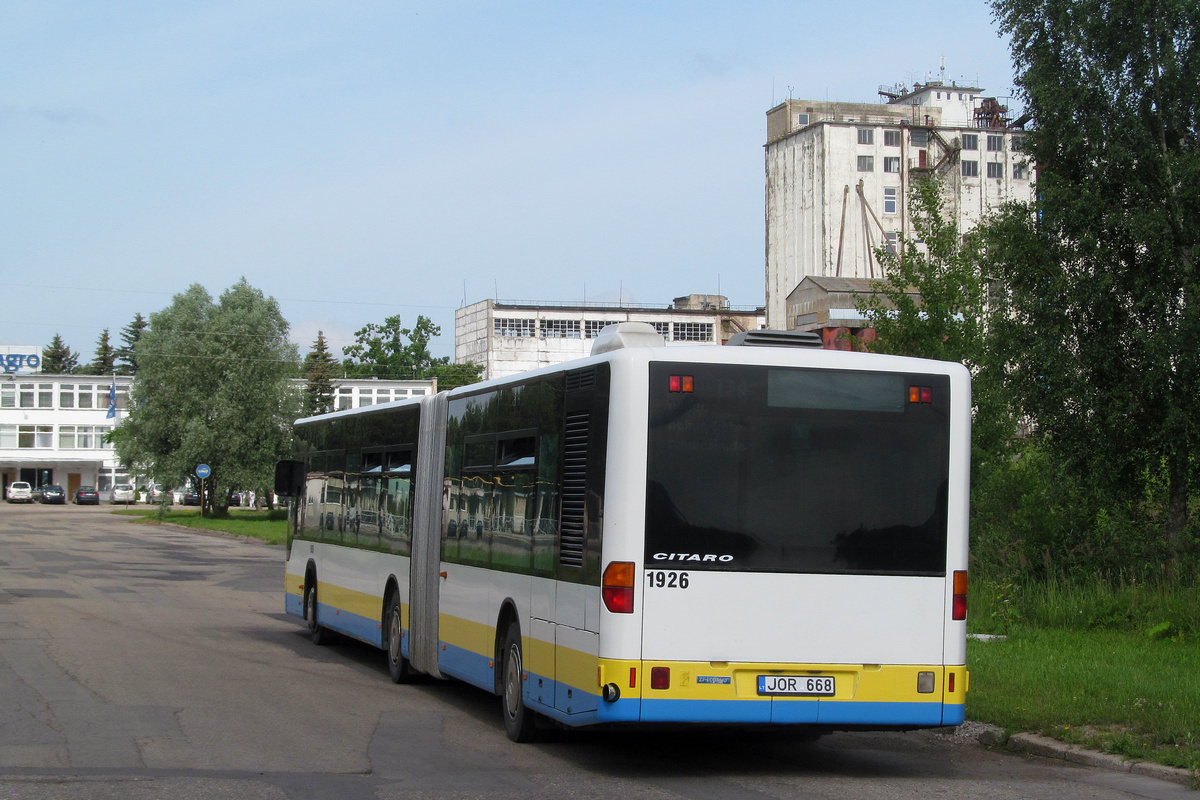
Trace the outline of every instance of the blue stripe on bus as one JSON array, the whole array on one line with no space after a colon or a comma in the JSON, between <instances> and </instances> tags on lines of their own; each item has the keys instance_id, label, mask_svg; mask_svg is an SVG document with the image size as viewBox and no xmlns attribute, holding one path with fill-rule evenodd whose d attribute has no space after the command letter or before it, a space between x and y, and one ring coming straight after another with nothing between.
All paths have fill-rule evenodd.
<instances>
[{"instance_id":1,"label":"blue stripe on bus","mask_svg":"<svg viewBox=\"0 0 1200 800\"><path fill-rule=\"evenodd\" d=\"M318 602L317 606L319 623L325 627L360 640L376 647L382 648L382 633L378 620L365 617L328 605Z\"/></svg>"},{"instance_id":2,"label":"blue stripe on bus","mask_svg":"<svg viewBox=\"0 0 1200 800\"><path fill-rule=\"evenodd\" d=\"M965 704L946 704L943 706L942 725L961 725L965 720Z\"/></svg>"},{"instance_id":3,"label":"blue stripe on bus","mask_svg":"<svg viewBox=\"0 0 1200 800\"><path fill-rule=\"evenodd\" d=\"M902 702L855 702L820 700L817 722L824 724L844 724L923 725L937 726L942 724L944 706L940 703Z\"/></svg>"},{"instance_id":4,"label":"blue stripe on bus","mask_svg":"<svg viewBox=\"0 0 1200 800\"><path fill-rule=\"evenodd\" d=\"M490 692L494 692L494 671L490 664L493 659L443 641L439 643L438 663L438 671L459 679Z\"/></svg>"},{"instance_id":5,"label":"blue stripe on bus","mask_svg":"<svg viewBox=\"0 0 1200 800\"><path fill-rule=\"evenodd\" d=\"M299 594L287 593L285 596L285 612L302 618L304 617L303 604L303 599Z\"/></svg>"}]
</instances>

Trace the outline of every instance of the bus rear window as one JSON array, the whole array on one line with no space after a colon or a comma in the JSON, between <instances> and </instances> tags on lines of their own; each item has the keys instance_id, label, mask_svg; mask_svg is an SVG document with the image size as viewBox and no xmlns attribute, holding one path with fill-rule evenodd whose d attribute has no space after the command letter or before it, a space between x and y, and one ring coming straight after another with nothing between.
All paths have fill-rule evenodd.
<instances>
[{"instance_id":1,"label":"bus rear window","mask_svg":"<svg viewBox=\"0 0 1200 800\"><path fill-rule=\"evenodd\" d=\"M755 366L651 364L645 566L743 571L939 575L945 574L949 431L949 379L945 376L772 368ZM671 392L669 378L683 371L693 378L693 392ZM929 390L912 402L907 398L910 385Z\"/></svg>"}]
</instances>

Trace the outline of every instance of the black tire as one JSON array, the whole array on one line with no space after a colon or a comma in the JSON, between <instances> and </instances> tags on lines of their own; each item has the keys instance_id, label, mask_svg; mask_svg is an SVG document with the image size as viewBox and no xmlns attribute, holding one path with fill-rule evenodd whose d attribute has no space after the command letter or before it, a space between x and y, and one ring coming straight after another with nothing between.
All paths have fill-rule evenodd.
<instances>
[{"instance_id":1,"label":"black tire","mask_svg":"<svg viewBox=\"0 0 1200 800\"><path fill-rule=\"evenodd\" d=\"M385 648L390 675L394 683L406 683L411 681L414 676L414 672L407 658L402 655L402 647L401 604L397 593L392 593L389 597L384 618Z\"/></svg>"},{"instance_id":2,"label":"black tire","mask_svg":"<svg viewBox=\"0 0 1200 800\"><path fill-rule=\"evenodd\" d=\"M311 641L314 645L321 646L331 643L333 633L320 624L318 618L318 610L317 587L315 576L310 576L305 585L304 606L305 617L307 624Z\"/></svg>"},{"instance_id":3,"label":"black tire","mask_svg":"<svg viewBox=\"0 0 1200 800\"><path fill-rule=\"evenodd\" d=\"M536 737L535 713L525 706L523 700L523 685L524 679L521 640L519 625L515 621L509 625L505 635L502 653L502 669L501 692L504 726L509 739L519 743L532 742Z\"/></svg>"}]
</instances>

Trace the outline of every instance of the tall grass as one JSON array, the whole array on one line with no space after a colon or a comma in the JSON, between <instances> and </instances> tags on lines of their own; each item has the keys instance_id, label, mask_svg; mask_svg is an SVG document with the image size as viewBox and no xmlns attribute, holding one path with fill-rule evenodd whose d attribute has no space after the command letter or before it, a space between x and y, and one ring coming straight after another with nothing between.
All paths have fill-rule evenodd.
<instances>
[{"instance_id":1,"label":"tall grass","mask_svg":"<svg viewBox=\"0 0 1200 800\"><path fill-rule=\"evenodd\" d=\"M972 633L1008 634L1019 629L1053 629L1083 631L1108 630L1139 634L1149 638L1200 641L1200 594L1194 588L1160 581L1144 582L1134 579L1094 577L1089 580L1071 581L1054 577L1039 581L1013 581L974 577L970 588L968 624Z\"/></svg>"}]
</instances>

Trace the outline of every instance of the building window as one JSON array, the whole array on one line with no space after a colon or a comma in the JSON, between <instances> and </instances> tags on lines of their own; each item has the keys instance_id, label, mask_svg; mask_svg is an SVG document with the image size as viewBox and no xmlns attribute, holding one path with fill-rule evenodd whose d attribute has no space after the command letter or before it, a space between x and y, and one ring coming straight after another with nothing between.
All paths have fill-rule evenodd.
<instances>
[{"instance_id":1,"label":"building window","mask_svg":"<svg viewBox=\"0 0 1200 800\"><path fill-rule=\"evenodd\" d=\"M978 134L962 134L962 149L974 151L978 150Z\"/></svg>"},{"instance_id":2,"label":"building window","mask_svg":"<svg viewBox=\"0 0 1200 800\"><path fill-rule=\"evenodd\" d=\"M898 189L893 187L883 189L883 213L886 215L894 215L898 213Z\"/></svg>"},{"instance_id":3,"label":"building window","mask_svg":"<svg viewBox=\"0 0 1200 800\"><path fill-rule=\"evenodd\" d=\"M978 167L979 162L975 160L964 160L961 164L961 173L963 177L978 177L979 172Z\"/></svg>"},{"instance_id":4,"label":"building window","mask_svg":"<svg viewBox=\"0 0 1200 800\"><path fill-rule=\"evenodd\" d=\"M1025 136L1014 136L1011 140L1011 149L1016 152L1021 152L1024 150Z\"/></svg>"},{"instance_id":5,"label":"building window","mask_svg":"<svg viewBox=\"0 0 1200 800\"><path fill-rule=\"evenodd\" d=\"M674 324L674 337L675 341L684 341L709 342L713 341L713 333L714 327L712 323L685 322L678 322Z\"/></svg>"},{"instance_id":6,"label":"building window","mask_svg":"<svg viewBox=\"0 0 1200 800\"><path fill-rule=\"evenodd\" d=\"M602 329L608 324L606 321L596 320L584 320L584 334L585 338L592 339L597 337Z\"/></svg>"},{"instance_id":7,"label":"building window","mask_svg":"<svg viewBox=\"0 0 1200 800\"><path fill-rule=\"evenodd\" d=\"M350 387L340 387L338 390L338 397L337 410L341 410L348 409L353 407L353 389Z\"/></svg>"},{"instance_id":8,"label":"building window","mask_svg":"<svg viewBox=\"0 0 1200 800\"><path fill-rule=\"evenodd\" d=\"M1026 162L1017 162L1013 164L1013 178L1017 180L1026 180L1028 177L1028 171Z\"/></svg>"},{"instance_id":9,"label":"building window","mask_svg":"<svg viewBox=\"0 0 1200 800\"><path fill-rule=\"evenodd\" d=\"M655 321L650 323L654 327L656 332L666 340L670 341L670 322L661 322Z\"/></svg>"},{"instance_id":10,"label":"building window","mask_svg":"<svg viewBox=\"0 0 1200 800\"><path fill-rule=\"evenodd\" d=\"M53 447L53 425L19 425L18 430L18 439L17 444L18 448L39 449L49 449Z\"/></svg>"},{"instance_id":11,"label":"building window","mask_svg":"<svg viewBox=\"0 0 1200 800\"><path fill-rule=\"evenodd\" d=\"M1002 152L1004 149L1004 137L1001 135L987 135L986 140L986 147L989 152Z\"/></svg>"},{"instance_id":12,"label":"building window","mask_svg":"<svg viewBox=\"0 0 1200 800\"><path fill-rule=\"evenodd\" d=\"M796 113L796 125L799 127L803 127L809 124L810 117L808 113Z\"/></svg>"},{"instance_id":13,"label":"building window","mask_svg":"<svg viewBox=\"0 0 1200 800\"><path fill-rule=\"evenodd\" d=\"M372 405L374 401L373 394L373 390L369 388L361 388L357 391L359 395L358 400L358 406L361 407Z\"/></svg>"},{"instance_id":14,"label":"building window","mask_svg":"<svg viewBox=\"0 0 1200 800\"><path fill-rule=\"evenodd\" d=\"M412 389L412 396L423 396L426 394L426 390L422 388Z\"/></svg>"},{"instance_id":15,"label":"building window","mask_svg":"<svg viewBox=\"0 0 1200 800\"><path fill-rule=\"evenodd\" d=\"M857 157L857 170L860 172L873 172L874 168L874 156L860 156Z\"/></svg>"},{"instance_id":16,"label":"building window","mask_svg":"<svg viewBox=\"0 0 1200 800\"><path fill-rule=\"evenodd\" d=\"M87 409L96 407L93 402L93 385L86 385L80 384L77 389L77 401L76 408Z\"/></svg>"},{"instance_id":17,"label":"building window","mask_svg":"<svg viewBox=\"0 0 1200 800\"><path fill-rule=\"evenodd\" d=\"M541 334L542 338L559 338L580 339L580 322L577 320L542 320L541 325Z\"/></svg>"},{"instance_id":18,"label":"building window","mask_svg":"<svg viewBox=\"0 0 1200 800\"><path fill-rule=\"evenodd\" d=\"M900 147L901 143L901 131L897 130L884 130L884 146Z\"/></svg>"},{"instance_id":19,"label":"building window","mask_svg":"<svg viewBox=\"0 0 1200 800\"><path fill-rule=\"evenodd\" d=\"M999 162L987 162L987 178L1003 178L1003 164Z\"/></svg>"},{"instance_id":20,"label":"building window","mask_svg":"<svg viewBox=\"0 0 1200 800\"><path fill-rule=\"evenodd\" d=\"M7 383L0 388L0 408L15 408L17 395L15 385Z\"/></svg>"},{"instance_id":21,"label":"building window","mask_svg":"<svg viewBox=\"0 0 1200 800\"><path fill-rule=\"evenodd\" d=\"M859 128L857 131L857 140L859 145L872 145L874 141L873 135L875 130L871 128Z\"/></svg>"},{"instance_id":22,"label":"building window","mask_svg":"<svg viewBox=\"0 0 1200 800\"><path fill-rule=\"evenodd\" d=\"M918 148L923 148L927 146L928 140L928 131L913 129L910 133L910 142L913 147Z\"/></svg>"},{"instance_id":23,"label":"building window","mask_svg":"<svg viewBox=\"0 0 1200 800\"><path fill-rule=\"evenodd\" d=\"M899 240L898 239L898 233L893 231L885 232L885 238L886 242L885 247L887 251L892 255L898 255Z\"/></svg>"},{"instance_id":24,"label":"building window","mask_svg":"<svg viewBox=\"0 0 1200 800\"><path fill-rule=\"evenodd\" d=\"M38 384L38 408L53 408L53 396L54 384Z\"/></svg>"},{"instance_id":25,"label":"building window","mask_svg":"<svg viewBox=\"0 0 1200 800\"><path fill-rule=\"evenodd\" d=\"M73 384L61 384L59 388L60 393L59 400L59 407L63 409L70 409L75 407L75 393Z\"/></svg>"},{"instance_id":26,"label":"building window","mask_svg":"<svg viewBox=\"0 0 1200 800\"><path fill-rule=\"evenodd\" d=\"M901 160L900 157L885 157L883 159L883 171L886 173L899 173Z\"/></svg>"},{"instance_id":27,"label":"building window","mask_svg":"<svg viewBox=\"0 0 1200 800\"><path fill-rule=\"evenodd\" d=\"M535 337L537 333L537 319L506 319L496 318L494 322L494 336L525 338Z\"/></svg>"},{"instance_id":28,"label":"building window","mask_svg":"<svg viewBox=\"0 0 1200 800\"><path fill-rule=\"evenodd\" d=\"M34 408L35 384L19 384L20 408Z\"/></svg>"},{"instance_id":29,"label":"building window","mask_svg":"<svg viewBox=\"0 0 1200 800\"><path fill-rule=\"evenodd\" d=\"M59 427L59 449L91 449L102 446L95 432L104 429L91 426L78 426L64 425Z\"/></svg>"},{"instance_id":30,"label":"building window","mask_svg":"<svg viewBox=\"0 0 1200 800\"><path fill-rule=\"evenodd\" d=\"M98 449L103 449L110 450L114 449L113 443L105 440L106 435L112 431L112 426L95 426L95 442L94 446Z\"/></svg>"}]
</instances>

